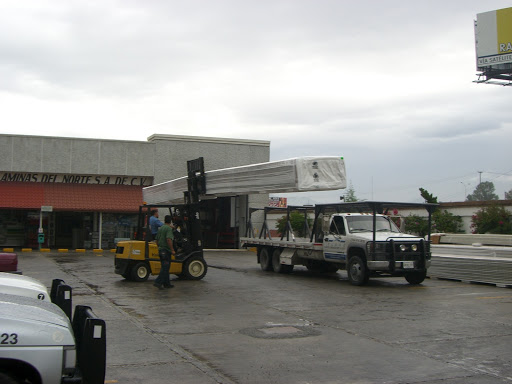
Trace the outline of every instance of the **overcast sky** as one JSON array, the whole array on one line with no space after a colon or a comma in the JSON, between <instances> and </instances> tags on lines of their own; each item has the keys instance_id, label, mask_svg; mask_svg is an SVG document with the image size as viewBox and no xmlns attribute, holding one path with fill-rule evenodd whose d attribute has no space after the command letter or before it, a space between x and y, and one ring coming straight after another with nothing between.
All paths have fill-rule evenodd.
<instances>
[{"instance_id":1,"label":"overcast sky","mask_svg":"<svg viewBox=\"0 0 512 384\"><path fill-rule=\"evenodd\" d=\"M431 0L427 1L385 0L192 0L98 1L0 0L0 133L145 141L153 134L165 134L269 140L271 161L301 156L333 155L345 157L348 178L359 199L422 202L418 189L423 187L443 201L462 201L481 181L492 181L501 200L512 187L512 87L477 84L473 21L479 13L512 6L511 0ZM328 198L337 197L343 192L329 193Z\"/></svg>"}]
</instances>

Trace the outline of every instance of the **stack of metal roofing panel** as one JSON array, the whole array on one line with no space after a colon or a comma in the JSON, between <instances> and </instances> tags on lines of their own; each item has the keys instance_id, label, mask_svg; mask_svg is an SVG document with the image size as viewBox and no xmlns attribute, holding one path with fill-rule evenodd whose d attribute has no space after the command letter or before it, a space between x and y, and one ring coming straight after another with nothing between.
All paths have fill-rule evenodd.
<instances>
[{"instance_id":1,"label":"stack of metal roofing panel","mask_svg":"<svg viewBox=\"0 0 512 384\"><path fill-rule=\"evenodd\" d=\"M222 169L205 172L206 186L206 195L215 197L222 196L232 196L248 194L334 190L347 187L344 160L339 157L303 157L285 160ZM187 177L177 179L152 186L143 189L143 200L149 204L162 204L183 202L183 193L187 190Z\"/></svg>"},{"instance_id":2,"label":"stack of metal roofing panel","mask_svg":"<svg viewBox=\"0 0 512 384\"><path fill-rule=\"evenodd\" d=\"M453 245L432 245L432 264L428 271L429 276L434 277L459 280L469 282L474 282L494 284L501 287L512 286L512 247L475 246Z\"/></svg>"}]
</instances>

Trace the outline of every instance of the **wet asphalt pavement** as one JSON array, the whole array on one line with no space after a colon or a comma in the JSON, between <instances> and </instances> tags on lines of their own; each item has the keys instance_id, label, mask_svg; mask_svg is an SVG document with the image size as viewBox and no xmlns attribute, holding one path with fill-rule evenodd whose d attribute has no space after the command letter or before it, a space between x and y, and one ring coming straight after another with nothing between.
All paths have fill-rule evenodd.
<instances>
[{"instance_id":1,"label":"wet asphalt pavement","mask_svg":"<svg viewBox=\"0 0 512 384\"><path fill-rule=\"evenodd\" d=\"M110 253L19 253L19 266L24 274L42 280L49 288L53 278L60 278L73 287L73 304L87 304L107 323L107 362L106 383L227 383L273 383L277 384L300 383L365 383L491 384L512 383L512 289L487 285L469 284L455 281L428 279L420 286L410 286L403 278L374 279L365 287L350 286L344 272L326 275L314 274L298 266L290 276L261 271L254 253L246 251L206 251L205 256L210 268L202 281L188 281L172 276L174 288L160 291L152 285L155 275L143 283L129 282L114 273L114 255Z\"/></svg>"}]
</instances>

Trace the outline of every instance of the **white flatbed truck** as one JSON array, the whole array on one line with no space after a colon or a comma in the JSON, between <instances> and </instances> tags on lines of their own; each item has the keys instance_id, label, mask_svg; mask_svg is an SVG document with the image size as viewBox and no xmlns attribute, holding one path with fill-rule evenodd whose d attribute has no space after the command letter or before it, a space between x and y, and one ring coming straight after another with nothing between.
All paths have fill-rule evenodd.
<instances>
[{"instance_id":1,"label":"white flatbed truck","mask_svg":"<svg viewBox=\"0 0 512 384\"><path fill-rule=\"evenodd\" d=\"M290 207L281 210L288 218L286 231L279 239L271 237L267 222L267 212L275 208L266 207L262 227L258 237L254 236L254 229L249 221L246 237L240 237L240 247L257 247L257 260L263 270L281 273L290 273L296 265L302 265L313 271L334 272L340 269L346 269L349 281L354 285L365 285L372 276L403 276L411 284L419 284L423 282L431 260L430 239L431 216L438 205L426 204L364 201L364 202L317 205L313 207ZM392 209L424 207L427 211L429 227L427 239L402 233L388 214ZM294 237L289 220L291 211L305 211L305 230L309 237L299 239ZM313 229L309 230L307 210L314 211Z\"/></svg>"}]
</instances>

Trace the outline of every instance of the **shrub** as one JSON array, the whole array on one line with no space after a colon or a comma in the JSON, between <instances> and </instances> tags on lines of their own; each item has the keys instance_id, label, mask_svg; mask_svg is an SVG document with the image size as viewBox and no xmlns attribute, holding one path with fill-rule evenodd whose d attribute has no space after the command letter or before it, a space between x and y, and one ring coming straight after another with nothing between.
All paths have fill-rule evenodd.
<instances>
[{"instance_id":1,"label":"shrub","mask_svg":"<svg viewBox=\"0 0 512 384\"><path fill-rule=\"evenodd\" d=\"M291 211L290 214L290 222L293 232L299 237L305 237L304 224L304 213L297 211ZM284 216L277 220L277 229L281 235L285 233L286 229L287 216ZM308 225L311 229L312 220L308 218Z\"/></svg>"},{"instance_id":2,"label":"shrub","mask_svg":"<svg viewBox=\"0 0 512 384\"><path fill-rule=\"evenodd\" d=\"M432 224L431 233L459 233L463 232L462 228L463 224L462 218L451 213L445 210L444 211L437 209L432 215ZM405 231L408 233L417 235L423 237L428 234L428 218L412 214L405 218Z\"/></svg>"},{"instance_id":3,"label":"shrub","mask_svg":"<svg viewBox=\"0 0 512 384\"><path fill-rule=\"evenodd\" d=\"M410 216L405 217L405 232L411 234L417 235L423 237L428 234L428 218L423 217L413 214L408 215Z\"/></svg>"},{"instance_id":4,"label":"shrub","mask_svg":"<svg viewBox=\"0 0 512 384\"><path fill-rule=\"evenodd\" d=\"M453 214L445 210L443 211L439 209L433 213L432 218L433 222L435 225L435 231L432 232L445 233L462 233L463 222L461 217Z\"/></svg>"},{"instance_id":5,"label":"shrub","mask_svg":"<svg viewBox=\"0 0 512 384\"><path fill-rule=\"evenodd\" d=\"M512 227L511 214L502 206L494 204L480 209L476 214L472 216L472 222L471 227L473 233L478 234L492 233L493 234L512 234Z\"/></svg>"}]
</instances>

